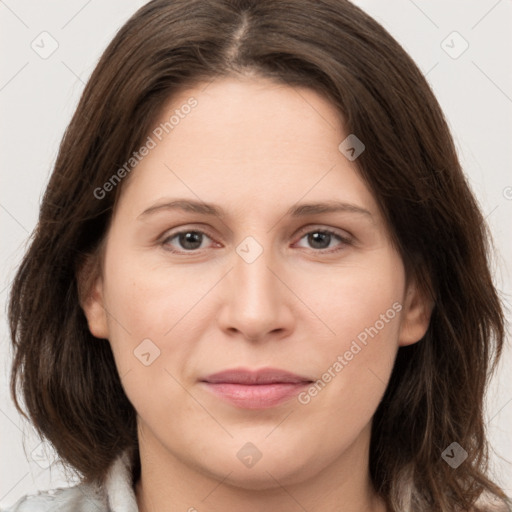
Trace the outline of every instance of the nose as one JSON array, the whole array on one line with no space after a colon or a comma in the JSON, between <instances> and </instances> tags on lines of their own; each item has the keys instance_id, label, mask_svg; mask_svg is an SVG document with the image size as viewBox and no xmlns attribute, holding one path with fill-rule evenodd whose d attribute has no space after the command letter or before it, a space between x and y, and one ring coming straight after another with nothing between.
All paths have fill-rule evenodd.
<instances>
[{"instance_id":1,"label":"nose","mask_svg":"<svg viewBox=\"0 0 512 512\"><path fill-rule=\"evenodd\" d=\"M232 337L236 335L252 342L263 341L270 338L275 339L287 336L292 332L294 323L293 305L297 300L294 294L290 289L289 278L283 270L283 266L273 257L271 249L263 249L263 244L258 248L258 244L253 243L239 248L239 252L234 251L231 270L222 281L222 303L218 321L221 329ZM252 258L262 249L264 250L253 261Z\"/></svg>"}]
</instances>

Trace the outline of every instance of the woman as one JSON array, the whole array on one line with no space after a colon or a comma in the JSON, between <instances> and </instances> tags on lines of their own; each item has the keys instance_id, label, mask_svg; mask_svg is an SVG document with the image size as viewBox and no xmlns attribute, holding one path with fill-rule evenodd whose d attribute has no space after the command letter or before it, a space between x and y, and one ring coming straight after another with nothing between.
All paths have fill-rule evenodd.
<instances>
[{"instance_id":1,"label":"woman","mask_svg":"<svg viewBox=\"0 0 512 512\"><path fill-rule=\"evenodd\" d=\"M192 510L454 511L510 510L510 500L486 474L487 447L482 410L485 383L500 355L504 339L503 314L489 271L486 225L460 167L447 124L429 86L409 56L385 30L357 7L343 0L257 1L155 0L142 7L116 35L91 76L64 139L43 201L36 233L12 286L9 315L15 354L12 379L13 396L20 392L31 420L64 461L83 477L79 486L22 499L10 510L96 510L129 511Z\"/></svg>"}]
</instances>

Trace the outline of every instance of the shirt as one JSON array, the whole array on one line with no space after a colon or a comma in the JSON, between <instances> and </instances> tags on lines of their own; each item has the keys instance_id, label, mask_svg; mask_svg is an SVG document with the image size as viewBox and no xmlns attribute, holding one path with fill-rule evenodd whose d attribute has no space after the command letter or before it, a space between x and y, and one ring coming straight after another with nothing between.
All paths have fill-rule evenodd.
<instances>
[{"instance_id":1,"label":"shirt","mask_svg":"<svg viewBox=\"0 0 512 512\"><path fill-rule=\"evenodd\" d=\"M114 462L107 473L104 485L96 486L91 484L81 483L71 487L54 489L47 491L41 491L37 494L24 496L9 508L0 510L0 512L138 512L138 508L135 493L132 487L131 470L127 454L123 453Z\"/></svg>"}]
</instances>

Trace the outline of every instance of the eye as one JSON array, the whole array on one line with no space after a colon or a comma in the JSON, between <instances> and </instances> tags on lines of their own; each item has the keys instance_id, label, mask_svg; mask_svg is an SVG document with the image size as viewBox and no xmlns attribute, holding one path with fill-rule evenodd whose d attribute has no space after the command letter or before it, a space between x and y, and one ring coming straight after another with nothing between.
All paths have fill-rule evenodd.
<instances>
[{"instance_id":1,"label":"eye","mask_svg":"<svg viewBox=\"0 0 512 512\"><path fill-rule=\"evenodd\" d=\"M184 231L177 232L168 236L162 241L162 245L167 249L169 246L173 246L171 242L172 240L176 239L176 243L181 246L178 250L168 249L172 252L192 252L202 248L202 242L204 241L204 237L210 238L205 232L198 230L182 230Z\"/></svg>"},{"instance_id":2,"label":"eye","mask_svg":"<svg viewBox=\"0 0 512 512\"><path fill-rule=\"evenodd\" d=\"M161 245L167 250L174 253L191 253L206 248L203 244L206 238L212 240L210 236L203 231L189 229L169 234L162 240ZM351 241L349 237L328 229L315 229L305 233L299 240L306 239L307 241L316 252L336 252L351 244ZM332 241L339 240L339 247L333 250L329 250L332 246Z\"/></svg>"},{"instance_id":3,"label":"eye","mask_svg":"<svg viewBox=\"0 0 512 512\"><path fill-rule=\"evenodd\" d=\"M351 244L351 241L348 236L344 236L332 230L326 229L314 229L316 230L309 231L299 240L306 239L307 243L311 244L312 248L320 250L320 252L336 252L343 249L346 246ZM336 239L340 242L339 247L332 250L325 250L331 247L331 243Z\"/></svg>"}]
</instances>

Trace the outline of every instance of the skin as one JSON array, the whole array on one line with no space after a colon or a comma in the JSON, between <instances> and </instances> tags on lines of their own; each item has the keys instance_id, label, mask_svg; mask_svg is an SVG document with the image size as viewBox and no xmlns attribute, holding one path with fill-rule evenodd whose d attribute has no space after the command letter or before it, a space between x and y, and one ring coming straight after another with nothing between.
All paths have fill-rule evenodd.
<instances>
[{"instance_id":1,"label":"skin","mask_svg":"<svg viewBox=\"0 0 512 512\"><path fill-rule=\"evenodd\" d=\"M313 90L280 85L260 77L218 79L183 91L162 110L161 123L192 96L199 102L137 166L125 183L106 238L101 271L83 305L92 334L109 340L126 394L137 411L142 476L135 489L140 511L269 511L386 511L371 484L368 468L371 421L389 380L397 349L421 339L427 329L431 310L414 283L406 278L403 264L372 194L357 172L357 160L350 162L337 147L347 137L336 109ZM352 341L397 303L401 309L306 405L293 398L281 405L263 410L242 409L220 400L198 381L211 373L240 366L251 368L276 367L318 380L350 348ZM218 204L227 213L221 218L166 208L141 216L146 209L178 197ZM286 209L299 203L338 200L367 210L368 214L346 211L287 217ZM133 354L141 342L148 337L161 353L147 367ZM264 251L250 264L235 250L250 235ZM263 454L252 468L243 465L236 453L249 441ZM182 231L203 231L192 245L174 235ZM311 234L329 228L349 241L343 242L335 236L315 240ZM252 255L256 246L245 246Z\"/></svg>"}]
</instances>

